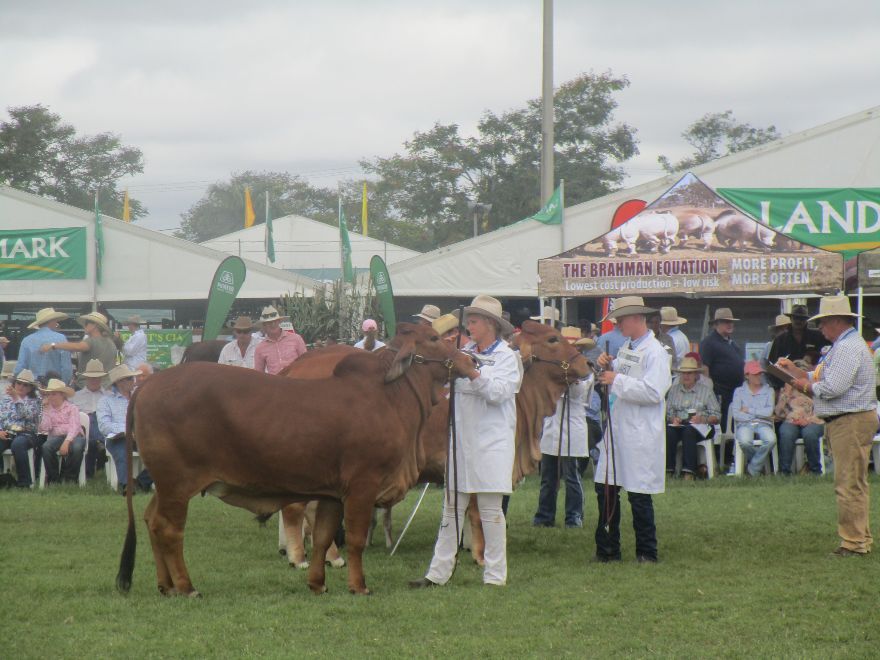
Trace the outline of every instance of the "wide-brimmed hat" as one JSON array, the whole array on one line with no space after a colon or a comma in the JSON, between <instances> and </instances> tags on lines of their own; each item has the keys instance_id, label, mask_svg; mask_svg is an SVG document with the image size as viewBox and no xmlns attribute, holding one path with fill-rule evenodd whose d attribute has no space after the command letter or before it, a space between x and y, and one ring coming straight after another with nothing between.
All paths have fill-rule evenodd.
<instances>
[{"instance_id":1,"label":"wide-brimmed hat","mask_svg":"<svg viewBox=\"0 0 880 660\"><path fill-rule=\"evenodd\" d=\"M234 323L228 324L228 328L234 330L252 330L256 327L251 318L245 315L237 317Z\"/></svg>"},{"instance_id":2,"label":"wide-brimmed hat","mask_svg":"<svg viewBox=\"0 0 880 660\"><path fill-rule=\"evenodd\" d=\"M84 371L80 373L81 376L86 377L103 377L108 375L104 368L103 363L98 359L90 359L87 364Z\"/></svg>"},{"instance_id":3,"label":"wide-brimmed hat","mask_svg":"<svg viewBox=\"0 0 880 660\"><path fill-rule=\"evenodd\" d=\"M459 321L457 314L453 313L449 313L441 316L431 323L432 327L438 334L442 335L458 327Z\"/></svg>"},{"instance_id":4,"label":"wide-brimmed hat","mask_svg":"<svg viewBox=\"0 0 880 660\"><path fill-rule=\"evenodd\" d=\"M513 332L513 326L502 316L502 305L496 298L486 295L478 295L473 300L470 306L464 308L465 319L468 315L475 314L490 318L495 321L500 325L502 334Z\"/></svg>"},{"instance_id":5,"label":"wide-brimmed hat","mask_svg":"<svg viewBox=\"0 0 880 660\"><path fill-rule=\"evenodd\" d=\"M140 371L133 370L124 363L123 363L113 368L109 373L110 384L112 385L123 379L136 377L140 375Z\"/></svg>"},{"instance_id":6,"label":"wide-brimmed hat","mask_svg":"<svg viewBox=\"0 0 880 660\"><path fill-rule=\"evenodd\" d=\"M41 309L37 313L34 322L28 325L28 329L35 329L53 320L63 320L69 318L69 316L63 312L59 312L50 307Z\"/></svg>"},{"instance_id":7,"label":"wide-brimmed hat","mask_svg":"<svg viewBox=\"0 0 880 660\"><path fill-rule=\"evenodd\" d=\"M272 322L272 321L289 319L289 316L280 316L278 310L273 306L268 306L263 308L259 321L261 323Z\"/></svg>"},{"instance_id":8,"label":"wide-brimmed hat","mask_svg":"<svg viewBox=\"0 0 880 660\"><path fill-rule=\"evenodd\" d=\"M142 325L144 322L140 316L136 314L134 314L125 319L126 320L122 323L127 326L130 325Z\"/></svg>"},{"instance_id":9,"label":"wide-brimmed hat","mask_svg":"<svg viewBox=\"0 0 880 660\"><path fill-rule=\"evenodd\" d=\"M52 378L48 382L46 388L40 387L39 390L44 393L49 394L59 392L64 394L67 399L74 395L74 389L65 385L64 382L59 379Z\"/></svg>"},{"instance_id":10,"label":"wide-brimmed hat","mask_svg":"<svg viewBox=\"0 0 880 660\"><path fill-rule=\"evenodd\" d=\"M377 322L373 319L365 319L362 323L361 328L362 332L376 331L378 328Z\"/></svg>"},{"instance_id":11,"label":"wide-brimmed hat","mask_svg":"<svg viewBox=\"0 0 880 660\"><path fill-rule=\"evenodd\" d=\"M675 326L687 323L687 319L678 316L677 309L671 306L664 306L660 308L661 321L661 325Z\"/></svg>"},{"instance_id":12,"label":"wide-brimmed hat","mask_svg":"<svg viewBox=\"0 0 880 660\"><path fill-rule=\"evenodd\" d=\"M430 323L438 319L441 315L441 311L439 307L431 304L425 304L419 313L414 315L414 317L420 318Z\"/></svg>"},{"instance_id":13,"label":"wide-brimmed hat","mask_svg":"<svg viewBox=\"0 0 880 660\"><path fill-rule=\"evenodd\" d=\"M768 330L771 330L785 326L791 325L791 319L789 316L782 314L776 316L774 324L768 326Z\"/></svg>"},{"instance_id":14,"label":"wide-brimmed hat","mask_svg":"<svg viewBox=\"0 0 880 660\"><path fill-rule=\"evenodd\" d=\"M852 312L849 299L846 295L831 295L820 298L819 313L809 318L809 321L813 321L830 316L844 316L856 318L862 316Z\"/></svg>"},{"instance_id":15,"label":"wide-brimmed hat","mask_svg":"<svg viewBox=\"0 0 880 660\"><path fill-rule=\"evenodd\" d=\"M103 330L108 333L111 331L107 322L107 318L102 314L98 312L91 312L86 314L82 315L77 318L77 322L81 324L84 327L87 322L93 323L99 326Z\"/></svg>"},{"instance_id":16,"label":"wide-brimmed hat","mask_svg":"<svg viewBox=\"0 0 880 660\"><path fill-rule=\"evenodd\" d=\"M560 331L563 337L571 343L576 346L584 348L588 350L596 346L596 341L591 338L582 336L582 331L579 327L571 326L564 326Z\"/></svg>"},{"instance_id":17,"label":"wide-brimmed hat","mask_svg":"<svg viewBox=\"0 0 880 660\"><path fill-rule=\"evenodd\" d=\"M681 373L701 372L702 368L698 362L694 357L684 356L680 362L679 367L672 370Z\"/></svg>"},{"instance_id":18,"label":"wide-brimmed hat","mask_svg":"<svg viewBox=\"0 0 880 660\"><path fill-rule=\"evenodd\" d=\"M540 321L544 321L548 320L554 322L559 322L560 318L560 314L559 310L551 306L543 306L541 314L534 316L530 316L530 320Z\"/></svg>"},{"instance_id":19,"label":"wide-brimmed hat","mask_svg":"<svg viewBox=\"0 0 880 660\"><path fill-rule=\"evenodd\" d=\"M37 381L32 371L28 369L23 369L18 375L14 377L13 382L20 382L34 386L37 386Z\"/></svg>"},{"instance_id":20,"label":"wide-brimmed hat","mask_svg":"<svg viewBox=\"0 0 880 660\"><path fill-rule=\"evenodd\" d=\"M802 304L798 304L793 306L791 311L789 315L792 318L802 318L807 319L810 315L807 306Z\"/></svg>"},{"instance_id":21,"label":"wide-brimmed hat","mask_svg":"<svg viewBox=\"0 0 880 660\"><path fill-rule=\"evenodd\" d=\"M760 362L756 360L751 360L746 362L744 366L744 375L756 374L762 374L764 370L762 367Z\"/></svg>"},{"instance_id":22,"label":"wide-brimmed hat","mask_svg":"<svg viewBox=\"0 0 880 660\"><path fill-rule=\"evenodd\" d=\"M715 311L713 322L714 323L721 321L739 321L740 319L733 317L732 310L729 308L720 308Z\"/></svg>"},{"instance_id":23,"label":"wide-brimmed hat","mask_svg":"<svg viewBox=\"0 0 880 660\"><path fill-rule=\"evenodd\" d=\"M637 314L647 315L655 313L659 310L645 306L642 296L626 296L612 300L614 309L607 314L606 319L618 319L625 316Z\"/></svg>"}]
</instances>

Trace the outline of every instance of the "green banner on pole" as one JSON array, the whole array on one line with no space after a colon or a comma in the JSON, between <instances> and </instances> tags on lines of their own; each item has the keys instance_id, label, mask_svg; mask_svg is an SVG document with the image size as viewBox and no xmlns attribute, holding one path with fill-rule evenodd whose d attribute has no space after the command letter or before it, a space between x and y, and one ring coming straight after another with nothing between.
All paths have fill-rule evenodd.
<instances>
[{"instance_id":1,"label":"green banner on pole","mask_svg":"<svg viewBox=\"0 0 880 660\"><path fill-rule=\"evenodd\" d=\"M382 313L386 329L386 334L389 338L396 334L396 316L394 304L394 296L389 273L383 259L380 256L376 255L371 258L370 266L371 278L376 291L380 309Z\"/></svg>"},{"instance_id":2,"label":"green banner on pole","mask_svg":"<svg viewBox=\"0 0 880 660\"><path fill-rule=\"evenodd\" d=\"M147 340L147 361L164 369L179 363L187 346L192 345L193 331L189 329L145 329ZM120 336L123 341L127 341L131 335L128 330L120 332Z\"/></svg>"},{"instance_id":3,"label":"green banner on pole","mask_svg":"<svg viewBox=\"0 0 880 660\"><path fill-rule=\"evenodd\" d=\"M84 279L86 275L86 251L87 233L85 228L72 228L22 229L0 231L0 280L18 279L22 280L39 279Z\"/></svg>"},{"instance_id":4,"label":"green banner on pole","mask_svg":"<svg viewBox=\"0 0 880 660\"><path fill-rule=\"evenodd\" d=\"M207 309L202 339L203 341L216 339L225 322L234 301L246 278L246 267L242 259L236 256L230 256L225 259L216 270L209 293Z\"/></svg>"},{"instance_id":5,"label":"green banner on pole","mask_svg":"<svg viewBox=\"0 0 880 660\"><path fill-rule=\"evenodd\" d=\"M556 189L542 209L529 218L550 225L557 225L562 224L564 210L562 196L562 187L560 184Z\"/></svg>"}]
</instances>

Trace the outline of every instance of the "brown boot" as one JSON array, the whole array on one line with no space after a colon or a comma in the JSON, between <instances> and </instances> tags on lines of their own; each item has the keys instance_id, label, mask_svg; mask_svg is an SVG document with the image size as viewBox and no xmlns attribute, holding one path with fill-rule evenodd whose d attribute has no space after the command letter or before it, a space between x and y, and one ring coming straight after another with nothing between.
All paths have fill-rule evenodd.
<instances>
[{"instance_id":1,"label":"brown boot","mask_svg":"<svg viewBox=\"0 0 880 660\"><path fill-rule=\"evenodd\" d=\"M689 472L683 472L682 475L682 480L685 481L693 481L694 479L694 474Z\"/></svg>"}]
</instances>

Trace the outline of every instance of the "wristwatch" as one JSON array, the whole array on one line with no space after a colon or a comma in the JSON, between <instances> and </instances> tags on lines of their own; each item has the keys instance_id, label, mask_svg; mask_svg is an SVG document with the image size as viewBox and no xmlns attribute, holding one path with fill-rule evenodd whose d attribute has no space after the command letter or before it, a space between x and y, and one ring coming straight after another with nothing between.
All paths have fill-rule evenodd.
<instances>
[{"instance_id":1,"label":"wristwatch","mask_svg":"<svg viewBox=\"0 0 880 660\"><path fill-rule=\"evenodd\" d=\"M56 348L56 343L54 342L53 341L50 345L52 350L55 350Z\"/></svg>"}]
</instances>

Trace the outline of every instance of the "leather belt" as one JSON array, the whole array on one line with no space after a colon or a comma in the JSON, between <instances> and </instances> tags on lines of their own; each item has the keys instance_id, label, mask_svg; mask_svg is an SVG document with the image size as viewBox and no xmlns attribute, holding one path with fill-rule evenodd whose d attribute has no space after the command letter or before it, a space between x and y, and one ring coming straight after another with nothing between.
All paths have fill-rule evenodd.
<instances>
[{"instance_id":1,"label":"leather belt","mask_svg":"<svg viewBox=\"0 0 880 660\"><path fill-rule=\"evenodd\" d=\"M834 421L846 415L850 414L852 413L842 413L840 414L827 416L821 418L826 424Z\"/></svg>"}]
</instances>

